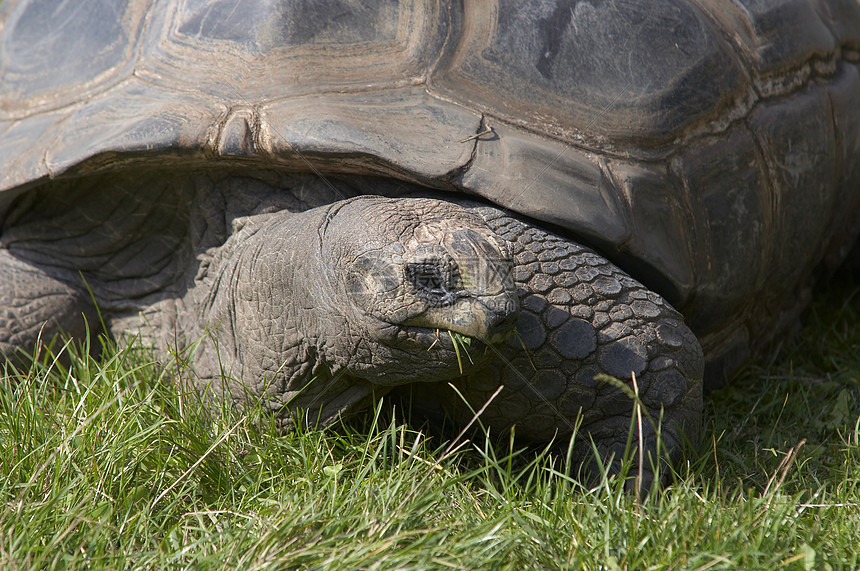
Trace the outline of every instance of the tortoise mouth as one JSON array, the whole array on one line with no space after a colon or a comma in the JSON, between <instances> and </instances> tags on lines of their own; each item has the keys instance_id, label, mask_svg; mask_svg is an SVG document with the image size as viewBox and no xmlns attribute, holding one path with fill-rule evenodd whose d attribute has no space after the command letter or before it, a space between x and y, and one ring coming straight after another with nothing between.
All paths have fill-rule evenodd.
<instances>
[{"instance_id":1,"label":"tortoise mouth","mask_svg":"<svg viewBox=\"0 0 860 571\"><path fill-rule=\"evenodd\" d=\"M428 351L432 350L438 346L445 350L455 350L455 345L466 346L470 348L481 349L487 348L489 344L475 337L468 336L458 332L447 329L435 329L426 327L408 326L403 329L409 337L427 348Z\"/></svg>"},{"instance_id":2,"label":"tortoise mouth","mask_svg":"<svg viewBox=\"0 0 860 571\"><path fill-rule=\"evenodd\" d=\"M396 351L414 355L419 352L423 356L429 353L431 358L442 359L456 358L458 352L468 362L463 353L467 353L477 362L476 356L482 356L490 351L491 346L504 341L503 339L497 340L492 343L448 329L385 323L380 321L379 335L375 337L382 344Z\"/></svg>"},{"instance_id":3,"label":"tortoise mouth","mask_svg":"<svg viewBox=\"0 0 860 571\"><path fill-rule=\"evenodd\" d=\"M482 369L495 353L492 346L478 339L469 337L444 329L394 324L378 321L378 327L368 337L376 345L371 350L375 356L374 363L398 363L396 374L387 368L384 376L390 380L396 377L398 384L408 382L433 382L449 380L474 373ZM360 376L368 377L368 370L363 370ZM374 373L372 378L378 383L381 379ZM372 365L369 369L376 371L378 367Z\"/></svg>"}]
</instances>

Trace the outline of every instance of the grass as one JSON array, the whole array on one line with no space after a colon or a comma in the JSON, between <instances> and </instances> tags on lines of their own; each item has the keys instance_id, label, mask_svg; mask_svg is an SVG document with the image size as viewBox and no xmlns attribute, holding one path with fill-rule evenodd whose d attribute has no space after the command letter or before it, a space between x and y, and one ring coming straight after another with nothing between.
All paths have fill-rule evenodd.
<instances>
[{"instance_id":1,"label":"grass","mask_svg":"<svg viewBox=\"0 0 860 571\"><path fill-rule=\"evenodd\" d=\"M753 368L707 400L705 439L671 485L638 501L613 480L587 490L557 471L548 455L526 456L467 445L456 448L392 421L382 405L354 422L326 432L307 430L281 436L253 409L242 414L226 409L205 413L160 370L135 351L109 350L99 362L75 356L67 367L44 358L32 370L8 374L0 383L0 568L403 569L544 568L599 569L835 569L860 567L856 538L860 536L860 305L860 289L842 281L815 302L800 333L769 366Z\"/></svg>"},{"instance_id":2,"label":"grass","mask_svg":"<svg viewBox=\"0 0 860 571\"><path fill-rule=\"evenodd\" d=\"M463 352L471 364L472 360L468 350L471 345L471 338L467 336L448 330L448 334L454 348L460 373L462 374L463 370L463 362L461 354L461 347Z\"/></svg>"}]
</instances>

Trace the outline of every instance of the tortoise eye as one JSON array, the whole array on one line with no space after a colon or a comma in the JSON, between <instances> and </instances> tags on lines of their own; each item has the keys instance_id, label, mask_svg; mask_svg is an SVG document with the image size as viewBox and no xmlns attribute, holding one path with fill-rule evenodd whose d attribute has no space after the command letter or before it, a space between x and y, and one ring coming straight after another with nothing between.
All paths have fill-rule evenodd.
<instances>
[{"instance_id":1,"label":"tortoise eye","mask_svg":"<svg viewBox=\"0 0 860 571\"><path fill-rule=\"evenodd\" d=\"M406 279L412 286L414 295L432 306L441 307L448 306L456 302L459 296L455 285L456 279L456 271L444 266L444 262L431 260L407 264L405 268Z\"/></svg>"},{"instance_id":2,"label":"tortoise eye","mask_svg":"<svg viewBox=\"0 0 860 571\"><path fill-rule=\"evenodd\" d=\"M443 296L448 293L445 284L445 280L439 267L431 263L424 262L422 263L414 263L406 265L406 275L408 280L418 292L434 295Z\"/></svg>"}]
</instances>

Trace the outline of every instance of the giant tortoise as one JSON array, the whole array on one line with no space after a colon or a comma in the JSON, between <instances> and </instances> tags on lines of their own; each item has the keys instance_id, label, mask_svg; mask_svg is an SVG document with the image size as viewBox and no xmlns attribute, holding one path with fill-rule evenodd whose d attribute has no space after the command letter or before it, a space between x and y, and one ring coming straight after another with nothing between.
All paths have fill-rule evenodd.
<instances>
[{"instance_id":1,"label":"giant tortoise","mask_svg":"<svg viewBox=\"0 0 860 571\"><path fill-rule=\"evenodd\" d=\"M565 442L578 426L579 452L618 453L629 435L634 391L651 419L640 426L646 448L655 449L658 429L670 458L699 430L703 388L719 384L796 318L818 276L841 263L857 235L860 192L860 5L854 0L281 0L104 0L93 2L4 0L0 9L0 350L9 363L24 360L39 339L102 333L123 341L139 338L165 357L177 351L191 363L192 387L207 399L258 400L287 429L299 420L325 426L391 391L412 404L415 415L463 426L476 414L493 435L513 429L523 442Z\"/></svg>"}]
</instances>

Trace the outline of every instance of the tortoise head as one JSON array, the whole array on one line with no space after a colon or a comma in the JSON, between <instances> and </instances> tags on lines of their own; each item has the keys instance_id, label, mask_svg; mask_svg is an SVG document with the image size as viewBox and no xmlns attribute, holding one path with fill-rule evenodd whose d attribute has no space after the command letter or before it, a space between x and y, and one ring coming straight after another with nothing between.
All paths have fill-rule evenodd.
<instances>
[{"instance_id":1,"label":"tortoise head","mask_svg":"<svg viewBox=\"0 0 860 571\"><path fill-rule=\"evenodd\" d=\"M334 271L330 274L336 282L330 290L343 294L341 309L352 323L360 323L370 339L398 351L419 352L423 360L429 350L450 348L452 332L486 344L500 343L509 337L519 316L519 299L512 275L512 258L508 244L491 231L479 216L457 205L438 200L415 198L390 199L365 196L346 201L331 209L322 232L323 260Z\"/></svg>"}]
</instances>

